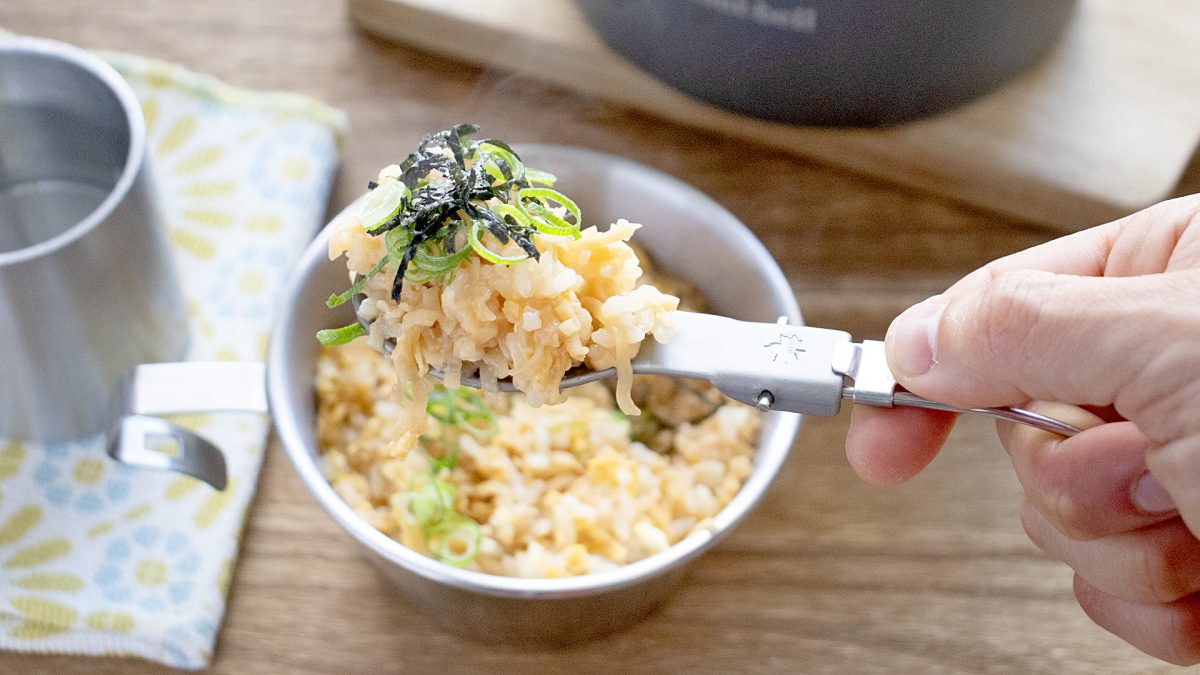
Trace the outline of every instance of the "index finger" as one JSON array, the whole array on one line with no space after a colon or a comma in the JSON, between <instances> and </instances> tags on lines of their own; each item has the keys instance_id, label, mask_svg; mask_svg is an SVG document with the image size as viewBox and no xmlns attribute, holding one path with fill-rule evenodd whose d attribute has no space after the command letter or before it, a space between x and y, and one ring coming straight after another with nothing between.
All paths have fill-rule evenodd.
<instances>
[{"instance_id":1,"label":"index finger","mask_svg":"<svg viewBox=\"0 0 1200 675\"><path fill-rule=\"evenodd\" d=\"M956 417L953 413L910 407L880 408L859 405L853 407L850 427L846 439L846 451L849 462L857 474L867 482L878 485L899 483L916 475L931 461L941 448L950 432Z\"/></svg>"},{"instance_id":2,"label":"index finger","mask_svg":"<svg viewBox=\"0 0 1200 675\"><path fill-rule=\"evenodd\" d=\"M945 291L951 294L975 288L991 281L1004 272L1033 269L1059 274L1078 276L1130 276L1163 272L1171 266L1179 253L1176 248L1184 231L1195 221L1200 210L1200 196L1194 195L1162 202L1143 210L1112 222L1065 236L993 261L969 274Z\"/></svg>"}]
</instances>

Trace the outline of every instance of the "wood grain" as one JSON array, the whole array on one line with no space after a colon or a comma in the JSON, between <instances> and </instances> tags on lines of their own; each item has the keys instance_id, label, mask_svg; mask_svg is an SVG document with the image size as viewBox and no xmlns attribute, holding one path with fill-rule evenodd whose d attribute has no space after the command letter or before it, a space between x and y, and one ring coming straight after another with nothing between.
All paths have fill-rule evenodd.
<instances>
[{"instance_id":1,"label":"wood grain","mask_svg":"<svg viewBox=\"0 0 1200 675\"><path fill-rule=\"evenodd\" d=\"M1042 557L1026 540L1015 518L1020 490L988 423L973 420L956 431L943 455L921 477L902 487L875 490L851 474L842 453L847 417L807 420L790 460L764 503L733 536L698 563L685 586L660 611L626 632L563 652L532 653L474 645L442 632L399 600L354 543L319 509L272 441L251 515L213 670L222 673L359 672L770 672L1118 673L1170 671L1090 623L1072 600L1069 570ZM763 147L754 147L754 169L747 171L745 142L666 123L636 111L528 79L449 62L359 34L352 28L343 5L322 0L293 0L285 5L229 0L184 3L128 0L103 6L84 0L7 0L0 4L0 26L97 48L123 49L178 62L245 87L301 91L347 109L353 124L331 210L348 202L379 167L406 152L423 133L465 120L477 120L492 134L517 140L576 144L625 155L675 174L712 195L751 226L787 270L810 323L850 330L859 337L879 337L894 314L991 258L1044 241L1053 235L1034 226ZM158 673L165 669L135 660L0 654L0 673Z\"/></svg>"},{"instance_id":2,"label":"wood grain","mask_svg":"<svg viewBox=\"0 0 1200 675\"><path fill-rule=\"evenodd\" d=\"M1116 0L1083 0L1066 35L1041 63L999 90L968 105L916 122L887 128L860 130L811 129L764 122L728 113L685 96L644 73L603 45L572 0L350 0L351 13L365 28L435 53L546 79L570 88L645 109L665 118L745 138L1064 229L1079 229L1165 197L1175 184L1200 140L1200 100L1191 93L1200 79L1200 6L1181 0L1137 4Z\"/></svg>"}]
</instances>

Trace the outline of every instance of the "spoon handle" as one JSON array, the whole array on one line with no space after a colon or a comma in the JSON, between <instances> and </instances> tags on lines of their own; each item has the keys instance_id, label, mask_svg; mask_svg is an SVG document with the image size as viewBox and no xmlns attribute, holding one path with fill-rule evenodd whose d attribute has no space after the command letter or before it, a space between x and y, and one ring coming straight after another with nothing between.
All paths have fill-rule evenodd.
<instances>
[{"instance_id":1,"label":"spoon handle","mask_svg":"<svg viewBox=\"0 0 1200 675\"><path fill-rule=\"evenodd\" d=\"M864 341L860 343L846 343L838 348L835 358L834 370L854 379L855 386L843 388L842 397L853 402L881 407L904 406L959 413L975 414L1027 425L1045 431L1067 437L1080 433L1081 429L1066 422L1018 407L961 408L929 400L907 391L896 391L896 383L887 367L882 342L874 341Z\"/></svg>"},{"instance_id":2,"label":"spoon handle","mask_svg":"<svg viewBox=\"0 0 1200 675\"><path fill-rule=\"evenodd\" d=\"M905 391L899 391L893 395L893 404L897 406L914 407L950 412L982 415L1002 420L1023 424L1041 430L1067 437L1080 433L1082 429L1061 420L1018 407L968 408L960 408L932 401ZM844 398L853 398L852 388L847 388Z\"/></svg>"}]
</instances>

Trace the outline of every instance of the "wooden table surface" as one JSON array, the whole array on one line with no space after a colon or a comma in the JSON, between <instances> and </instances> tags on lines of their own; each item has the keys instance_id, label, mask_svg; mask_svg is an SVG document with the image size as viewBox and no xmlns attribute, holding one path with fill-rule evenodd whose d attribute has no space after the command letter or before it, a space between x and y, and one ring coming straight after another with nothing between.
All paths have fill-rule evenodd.
<instances>
[{"instance_id":1,"label":"wooden table surface","mask_svg":"<svg viewBox=\"0 0 1200 675\"><path fill-rule=\"evenodd\" d=\"M441 631L395 596L355 543L316 505L273 440L248 525L212 670L222 673L492 671L537 672L641 671L646 672L1151 672L1175 670L1143 655L1089 622L1072 598L1069 569L1045 558L1027 541L1016 519L1020 490L989 422L962 422L944 452L922 476L904 486L882 489L859 483L843 458L847 414L835 418L807 420L790 459L763 504L733 535L697 563L683 588L647 620L618 635L564 651L534 653L475 645ZM379 167L400 157L426 132L470 119L503 139L574 144L623 155L672 173L718 199L753 229L788 272L809 323L848 330L858 337L879 337L895 314L988 260L1048 239L1050 232L938 198L680 126L529 80L449 62L362 35L349 23L343 4L326 0L204 0L200 2L59 0L3 0L0 25L13 31L167 59L249 88L301 91L347 110L352 124L330 208L346 204ZM0 673L163 672L163 668L137 660L0 654Z\"/></svg>"}]
</instances>

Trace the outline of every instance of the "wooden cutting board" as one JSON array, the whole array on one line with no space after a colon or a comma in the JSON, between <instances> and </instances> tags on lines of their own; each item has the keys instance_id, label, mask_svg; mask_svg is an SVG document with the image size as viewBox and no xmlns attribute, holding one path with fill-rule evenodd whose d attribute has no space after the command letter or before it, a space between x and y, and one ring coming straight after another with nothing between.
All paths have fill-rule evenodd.
<instances>
[{"instance_id":1,"label":"wooden cutting board","mask_svg":"<svg viewBox=\"0 0 1200 675\"><path fill-rule=\"evenodd\" d=\"M931 118L883 129L837 130L798 127L755 120L696 101L646 75L603 44L570 0L349 0L350 11L356 22L367 30L431 52L548 81L645 110L671 120L740 137L1066 230L1094 225L1168 197L1200 141L1200 4L1191 0L1083 0L1071 28L1045 61L1003 88L971 104Z\"/></svg>"}]
</instances>

